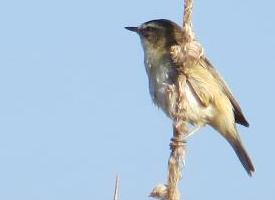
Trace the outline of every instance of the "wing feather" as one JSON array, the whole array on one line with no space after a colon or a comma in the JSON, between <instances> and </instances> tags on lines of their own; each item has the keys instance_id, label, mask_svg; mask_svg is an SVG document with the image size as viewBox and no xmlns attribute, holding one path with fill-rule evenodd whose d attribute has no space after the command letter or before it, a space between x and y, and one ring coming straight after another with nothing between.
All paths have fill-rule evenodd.
<instances>
[{"instance_id":1,"label":"wing feather","mask_svg":"<svg viewBox=\"0 0 275 200\"><path fill-rule=\"evenodd\" d=\"M223 92L227 97L231 103L233 107L235 122L248 127L249 124L244 115L239 104L234 97L232 93L226 83L206 57L202 57L198 63L193 66L189 69L183 69L183 71L187 71L187 80L192 87L194 91L201 103L205 106L209 105L209 102L214 99L215 95L219 95L218 92ZM171 50L172 59L178 66L182 66L183 55L181 47L178 45L174 45Z\"/></svg>"},{"instance_id":2,"label":"wing feather","mask_svg":"<svg viewBox=\"0 0 275 200\"><path fill-rule=\"evenodd\" d=\"M226 95L230 101L233 107L234 111L234 115L236 123L238 123L244 126L248 127L249 125L249 124L244 115L239 104L235 98L234 97L231 91L227 85L226 83L213 66L207 58L204 58L203 61L203 67L207 68L208 70L212 75L217 80L219 85L222 87L223 91Z\"/></svg>"}]
</instances>

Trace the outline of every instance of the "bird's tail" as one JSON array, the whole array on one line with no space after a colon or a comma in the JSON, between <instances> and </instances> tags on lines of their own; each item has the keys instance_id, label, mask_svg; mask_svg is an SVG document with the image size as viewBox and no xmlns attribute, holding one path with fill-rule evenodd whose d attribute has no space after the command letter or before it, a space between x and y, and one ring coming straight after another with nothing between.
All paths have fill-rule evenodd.
<instances>
[{"instance_id":1,"label":"bird's tail","mask_svg":"<svg viewBox=\"0 0 275 200\"><path fill-rule=\"evenodd\" d=\"M238 134L235 135L238 137L231 138L227 138L229 142L233 148L239 159L249 175L249 176L253 176L252 175L255 170L255 169L251 160L249 156L241 142L240 137L239 139Z\"/></svg>"}]
</instances>

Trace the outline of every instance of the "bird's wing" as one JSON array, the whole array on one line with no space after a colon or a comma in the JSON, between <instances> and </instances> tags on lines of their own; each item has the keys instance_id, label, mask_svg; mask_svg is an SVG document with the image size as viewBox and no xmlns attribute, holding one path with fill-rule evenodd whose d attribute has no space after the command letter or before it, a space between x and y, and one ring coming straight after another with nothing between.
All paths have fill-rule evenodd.
<instances>
[{"instance_id":1,"label":"bird's wing","mask_svg":"<svg viewBox=\"0 0 275 200\"><path fill-rule=\"evenodd\" d=\"M218 96L220 92L227 96L233 107L234 115L236 123L238 123L247 127L250 126L243 113L240 106L233 96L229 88L225 82L210 62L206 57L202 57L199 62L195 64L187 69L183 69L183 71L187 71L187 82L192 86L193 90L202 104L203 105L208 106L210 101L214 100L216 95ZM181 47L179 45L175 45L171 50L172 59L178 66L182 66L183 55Z\"/></svg>"},{"instance_id":2,"label":"bird's wing","mask_svg":"<svg viewBox=\"0 0 275 200\"><path fill-rule=\"evenodd\" d=\"M203 95L197 93L199 93L200 92L195 92L200 96L208 96L208 99L211 98L211 94L207 91L217 91L222 90L222 91L227 97L230 101L233 107L234 115L236 123L238 123L247 127L250 125L244 116L240 106L234 97L232 93L226 83L213 66L207 58L206 57L201 59L201 61L197 64L195 68L198 68L198 66L202 67L207 70L207 72L203 70L199 70L194 71L197 73L197 71L202 71L201 75L199 73L199 76L204 76L206 78L207 76L207 81L204 82L209 82L204 86L208 88L204 88L199 90L195 88L197 84L191 84L195 91L203 91ZM206 99L207 101L207 98L204 97L199 99ZM210 77L209 75L209 71L211 75ZM191 82L195 80L191 79ZM203 84L198 85L201 87L202 85ZM195 77L196 81L197 77ZM214 78L215 80L212 79ZM215 87L213 88L210 87Z\"/></svg>"},{"instance_id":3,"label":"bird's wing","mask_svg":"<svg viewBox=\"0 0 275 200\"><path fill-rule=\"evenodd\" d=\"M216 97L218 97L222 91L222 90L216 79L210 72L206 67L203 67L205 64L200 61L188 68L184 69L184 73L185 73L187 78L187 82L191 87L197 98L203 106L208 107L210 103L214 102Z\"/></svg>"}]
</instances>

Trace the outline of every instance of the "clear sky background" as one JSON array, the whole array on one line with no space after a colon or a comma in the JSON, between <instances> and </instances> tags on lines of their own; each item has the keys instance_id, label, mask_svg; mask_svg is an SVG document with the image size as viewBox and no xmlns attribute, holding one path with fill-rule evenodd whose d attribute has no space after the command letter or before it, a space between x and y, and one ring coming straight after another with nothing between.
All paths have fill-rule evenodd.
<instances>
[{"instance_id":1,"label":"clear sky background","mask_svg":"<svg viewBox=\"0 0 275 200\"><path fill-rule=\"evenodd\" d=\"M172 134L170 120L152 104L148 91L148 85L143 63L143 54L139 39L136 35L125 30L123 26L134 26L151 19L166 18L181 24L183 1L138 0L94 1L83 0L75 1L57 1L12 0L0 2L0 196L2 200L103 200L112 199L116 173L121 176L121 200L129 199L133 200L148 199L147 195L155 185L166 181L167 160L169 155L169 140ZM258 1L254 0L214 0L200 1L195 1L193 24L198 38L204 45L207 55L227 81L241 105L251 125L250 129L239 127L242 139L255 164L256 172L254 178L249 178L232 149L220 135L212 129L207 127L203 129L189 141L187 162L181 187L184 197L189 200L204 199L217 199L230 200L234 199L267 200L275 200L275 159L274 108L275 96L274 92L275 56L274 50L275 42L275 3L271 0Z\"/></svg>"}]
</instances>

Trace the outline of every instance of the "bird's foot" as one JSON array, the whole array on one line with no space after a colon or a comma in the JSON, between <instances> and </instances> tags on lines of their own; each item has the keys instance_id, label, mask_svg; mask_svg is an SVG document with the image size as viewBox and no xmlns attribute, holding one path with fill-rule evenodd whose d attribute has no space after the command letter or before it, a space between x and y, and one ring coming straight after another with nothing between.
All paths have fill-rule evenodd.
<instances>
[{"instance_id":1,"label":"bird's foot","mask_svg":"<svg viewBox=\"0 0 275 200\"><path fill-rule=\"evenodd\" d=\"M201 129L201 126L196 126L193 130L188 133L184 138L186 140L196 133L197 131Z\"/></svg>"},{"instance_id":2,"label":"bird's foot","mask_svg":"<svg viewBox=\"0 0 275 200\"><path fill-rule=\"evenodd\" d=\"M182 140L184 141L188 139L203 127L203 125L195 125L194 129L190 131L189 132L188 126L186 121L178 120L177 119L174 123L174 131L175 131L179 134L177 135L181 135Z\"/></svg>"}]
</instances>

